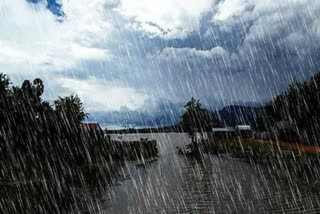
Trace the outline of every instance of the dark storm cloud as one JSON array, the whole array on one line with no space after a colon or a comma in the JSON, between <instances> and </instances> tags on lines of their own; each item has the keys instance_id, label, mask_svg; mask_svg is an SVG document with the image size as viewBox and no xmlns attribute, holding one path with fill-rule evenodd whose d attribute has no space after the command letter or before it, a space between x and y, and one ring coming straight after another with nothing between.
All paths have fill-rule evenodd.
<instances>
[{"instance_id":1,"label":"dark storm cloud","mask_svg":"<svg viewBox=\"0 0 320 214\"><path fill-rule=\"evenodd\" d=\"M165 88L173 88L180 98L195 94L200 96L205 94L209 97L219 94L222 99L233 101L237 99L248 101L256 101L267 100L284 90L289 82L295 79L303 80L310 77L314 73L318 71L319 65L318 61L319 53L319 3L303 2L296 5L290 5L273 9L251 9L232 20L225 20L226 24L210 24L206 30L202 30L198 36L192 35L183 40L174 40L172 45L164 49L156 56L157 60L150 65L150 70L155 70L154 75L158 76ZM224 52L215 56L210 53L216 48L221 48ZM212 47L204 45L212 43Z\"/></svg>"},{"instance_id":2,"label":"dark storm cloud","mask_svg":"<svg viewBox=\"0 0 320 214\"><path fill-rule=\"evenodd\" d=\"M187 7L179 8L168 8L169 13L156 8L148 1L141 5L123 1L110 1L94 0L89 11L84 6L62 1L62 10L66 17L63 23L52 24L53 30L49 29L50 25L46 24L49 34L48 39L54 41L55 47L48 46L42 47L46 43L44 31L39 26L40 38L36 43L43 52L32 61L30 68L35 69L33 76L37 75L46 79L57 79L67 84L50 84L50 96L65 90L81 94L84 89L78 85L90 83L91 87L95 87L94 80L100 86L93 90L106 90L112 87L130 89L134 98L134 91L147 97L164 97L179 102L195 96L208 100L214 105L219 102L230 103L240 101L263 101L268 100L285 89L288 83L295 79L304 80L319 70L320 30L320 2L306 0L287 0L279 2L268 0L255 0L251 1L241 0L210 1L210 5L204 0L196 12ZM22 77L17 65L8 65L6 54L10 53L23 59L24 55L16 52L0 48L0 54L5 53L3 66ZM55 72L37 72L38 64L50 70ZM172 1L163 1L164 5L171 6ZM158 29L165 29L171 31L170 35ZM85 11L87 17L78 16ZM57 31L57 36L51 36L53 31ZM68 35L68 41L60 35ZM31 48L35 54L39 49ZM8 24L2 25L9 31ZM145 7L146 13L139 13ZM15 46L21 40L15 39ZM26 35L30 32L26 27ZM47 16L47 22L52 19ZM61 34L61 30L68 31Z\"/></svg>"}]
</instances>

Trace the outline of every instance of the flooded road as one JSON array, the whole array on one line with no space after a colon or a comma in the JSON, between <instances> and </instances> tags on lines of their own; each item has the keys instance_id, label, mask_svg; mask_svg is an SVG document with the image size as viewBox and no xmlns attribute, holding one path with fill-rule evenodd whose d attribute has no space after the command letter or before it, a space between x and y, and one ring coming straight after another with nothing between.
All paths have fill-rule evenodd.
<instances>
[{"instance_id":1,"label":"flooded road","mask_svg":"<svg viewBox=\"0 0 320 214\"><path fill-rule=\"evenodd\" d=\"M224 158L207 154L203 160L196 160L177 155L175 147L190 143L187 134L173 134L152 134L128 135L124 137L130 139L149 138L156 139L158 143L160 156L158 160L140 164L132 162L126 163L123 170L124 178L113 185L108 198L104 199L97 213L212 213L320 213L320 192L316 186L317 182L309 181L296 177L288 176L284 170L271 169L262 165L254 165L248 162Z\"/></svg>"}]
</instances>

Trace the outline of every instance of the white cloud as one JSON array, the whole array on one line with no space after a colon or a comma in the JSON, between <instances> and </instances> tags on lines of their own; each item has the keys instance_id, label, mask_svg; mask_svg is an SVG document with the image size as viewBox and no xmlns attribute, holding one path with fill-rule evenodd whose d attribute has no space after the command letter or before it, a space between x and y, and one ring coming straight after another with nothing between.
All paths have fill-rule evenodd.
<instances>
[{"instance_id":1,"label":"white cloud","mask_svg":"<svg viewBox=\"0 0 320 214\"><path fill-rule=\"evenodd\" d=\"M214 14L214 19L217 20L222 21L227 19L230 17L239 15L243 13L248 7L252 5L252 1L246 0L224 0L226 1L221 1L216 7L217 11L215 15Z\"/></svg>"},{"instance_id":2,"label":"white cloud","mask_svg":"<svg viewBox=\"0 0 320 214\"><path fill-rule=\"evenodd\" d=\"M168 67L172 67L173 70L180 68L180 69L185 70L184 66L187 66L189 71L195 72L208 69L214 66L216 70L218 67L224 70L229 66L230 66L231 54L220 46L218 46L208 50L198 50L194 48L165 48L160 54L156 56L156 60L158 64L166 65L164 66Z\"/></svg>"},{"instance_id":3,"label":"white cloud","mask_svg":"<svg viewBox=\"0 0 320 214\"><path fill-rule=\"evenodd\" d=\"M274 13L278 13L279 16L281 16L281 10L291 10L297 7L299 7L313 4L317 1L311 0L283 0L279 1L271 0L223 0L218 3L214 8L216 13L213 16L213 21L217 21L223 24L227 24L223 22L233 22L235 23L239 21L248 21L245 19L253 19L251 20L257 19L262 16L267 14L268 15ZM249 10L250 14L246 14Z\"/></svg>"},{"instance_id":4,"label":"white cloud","mask_svg":"<svg viewBox=\"0 0 320 214\"><path fill-rule=\"evenodd\" d=\"M58 22L57 17L50 12L43 4L31 4L26 1L16 0L2 0L0 3L0 27L1 31L0 38L0 61L1 65L11 65L24 67L27 65L31 66L37 71L62 71L68 69L74 68L83 60L106 60L110 58L108 51L97 46L98 43L108 39L108 32L112 31L112 26L108 23L104 17L104 1L100 0L62 1L63 9L66 15L63 21Z\"/></svg>"},{"instance_id":5,"label":"white cloud","mask_svg":"<svg viewBox=\"0 0 320 214\"><path fill-rule=\"evenodd\" d=\"M221 47L217 46L209 50L198 50L194 48L165 48L158 57L158 58L162 59L167 58L167 59L172 58L174 58L178 60L182 58L191 58L197 57L211 59L215 58L224 57L228 55L228 52Z\"/></svg>"},{"instance_id":6,"label":"white cloud","mask_svg":"<svg viewBox=\"0 0 320 214\"><path fill-rule=\"evenodd\" d=\"M229 29L244 31L241 42L232 56L242 59L247 63L259 62L263 58L267 56L274 56L283 57L296 55L305 56L315 51L315 46L319 41L320 36L319 32L320 20L319 15L320 1L306 0L285 0L281 1L267 0L224 0L217 4L214 8L213 22L220 25L221 30L228 33L233 33ZM213 34L207 31L206 35L208 39Z\"/></svg>"},{"instance_id":7,"label":"white cloud","mask_svg":"<svg viewBox=\"0 0 320 214\"><path fill-rule=\"evenodd\" d=\"M114 82L101 80L91 76L88 80L82 80L67 78L59 78L55 81L60 83L62 87L68 90L69 92L77 94L86 105L86 109L91 112L104 111L120 110L121 107L126 107L132 110L136 109L143 105L144 101L149 98L145 94L127 86L121 86L120 82L118 84Z\"/></svg>"},{"instance_id":8,"label":"white cloud","mask_svg":"<svg viewBox=\"0 0 320 214\"><path fill-rule=\"evenodd\" d=\"M132 18L133 22L130 26L134 29L144 32L151 36L157 36L168 39L175 38L184 38L192 32L199 30L200 20L204 12L210 9L213 4L214 4L215 0L183 0L185 1L177 0L139 0L135 1L131 0L120 0L121 4L118 10L122 15Z\"/></svg>"},{"instance_id":9,"label":"white cloud","mask_svg":"<svg viewBox=\"0 0 320 214\"><path fill-rule=\"evenodd\" d=\"M214 84L223 96L227 90L233 91L235 83L240 84L237 93L244 93L255 87L260 87L262 91L269 88L270 83L286 84L281 77L300 70L309 70L316 61L309 57L318 47L320 40L320 20L319 15L320 1L306 0L160 0L61 0L66 16L62 22L58 22L56 17L43 5L28 4L26 0L0 0L0 70L11 76L18 74L13 79L19 78L18 85L24 77L40 77L46 79L50 88L46 88L51 97L72 92L78 93L91 110L113 110L125 106L134 109L142 104L146 96L133 88L143 88L151 93L180 98L184 94L188 96L196 91L200 94L208 92L214 95ZM193 32L198 31L201 25L204 31L207 26L214 32L203 35L199 32L202 44L192 37L182 41L175 41L175 46L184 48L163 48L163 45L173 43L140 37L141 33L151 37L157 36L161 39L186 38ZM213 25L205 21L201 24L202 15L209 11L213 13L212 19ZM91 75L96 77L85 80L73 79L63 76L73 74L79 78L85 78ZM259 78L265 80L267 88L254 82ZM247 90L241 89L243 82L250 82ZM114 80L104 82L106 77ZM292 54L290 61L286 56ZM223 47L211 47L219 44ZM61 90L60 82L65 90ZM242 78L237 78L235 73ZM202 46L205 50L199 50ZM228 82L232 82L232 88ZM126 86L123 82L131 85ZM62 71L57 73L51 71Z\"/></svg>"}]
</instances>

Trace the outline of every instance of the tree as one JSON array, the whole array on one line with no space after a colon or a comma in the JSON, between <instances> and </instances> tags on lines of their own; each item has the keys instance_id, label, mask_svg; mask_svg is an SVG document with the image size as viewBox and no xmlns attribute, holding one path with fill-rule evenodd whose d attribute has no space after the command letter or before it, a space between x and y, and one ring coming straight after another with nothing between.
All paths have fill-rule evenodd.
<instances>
[{"instance_id":1,"label":"tree","mask_svg":"<svg viewBox=\"0 0 320 214\"><path fill-rule=\"evenodd\" d=\"M81 123L88 115L85 110L83 104L80 99L77 95L70 95L72 96L60 97L55 101L54 102L54 106L56 111L62 118L67 124L68 126L72 126L79 127Z\"/></svg>"},{"instance_id":2,"label":"tree","mask_svg":"<svg viewBox=\"0 0 320 214\"><path fill-rule=\"evenodd\" d=\"M33 86L32 84L33 93L38 97L39 97L43 94L44 90L44 86L43 81L39 78L37 78L33 80Z\"/></svg>"},{"instance_id":3,"label":"tree","mask_svg":"<svg viewBox=\"0 0 320 214\"><path fill-rule=\"evenodd\" d=\"M199 99L194 99L192 96L191 100L186 103L184 107L187 111L182 115L181 119L181 123L184 129L188 132L192 139L192 143L196 141L196 134L197 132L201 133L202 138L203 137L203 133L207 131L211 128L212 128L213 116L212 112L209 110L201 107L202 105Z\"/></svg>"},{"instance_id":4,"label":"tree","mask_svg":"<svg viewBox=\"0 0 320 214\"><path fill-rule=\"evenodd\" d=\"M5 74L1 73L0 74L0 150L5 150L6 146L5 133L1 131L4 130L5 130L6 120L7 116L8 118L7 111L7 104L8 102L7 97L9 89L10 81L8 77Z\"/></svg>"},{"instance_id":5,"label":"tree","mask_svg":"<svg viewBox=\"0 0 320 214\"><path fill-rule=\"evenodd\" d=\"M320 73L318 73L308 81L302 83L295 80L289 85L287 91L281 94L276 97L268 104L264 108L260 115L257 115L261 118L257 118L256 123L265 123L264 129L270 129L276 122L285 121L289 122L296 129L294 130L299 136L299 140L313 144L317 142L320 136L319 132L320 124L320 92L319 88L320 82Z\"/></svg>"},{"instance_id":6,"label":"tree","mask_svg":"<svg viewBox=\"0 0 320 214\"><path fill-rule=\"evenodd\" d=\"M6 74L0 73L0 93L4 93L5 92L9 89L10 81Z\"/></svg>"}]
</instances>

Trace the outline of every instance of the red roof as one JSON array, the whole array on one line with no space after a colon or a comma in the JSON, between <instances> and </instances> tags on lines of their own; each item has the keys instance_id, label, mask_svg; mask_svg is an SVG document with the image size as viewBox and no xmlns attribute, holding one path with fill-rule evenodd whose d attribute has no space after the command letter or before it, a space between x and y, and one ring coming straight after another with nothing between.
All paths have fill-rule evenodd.
<instances>
[{"instance_id":1,"label":"red roof","mask_svg":"<svg viewBox=\"0 0 320 214\"><path fill-rule=\"evenodd\" d=\"M97 123L83 123L81 124L83 128L90 130L100 130L101 129L99 124Z\"/></svg>"}]
</instances>

